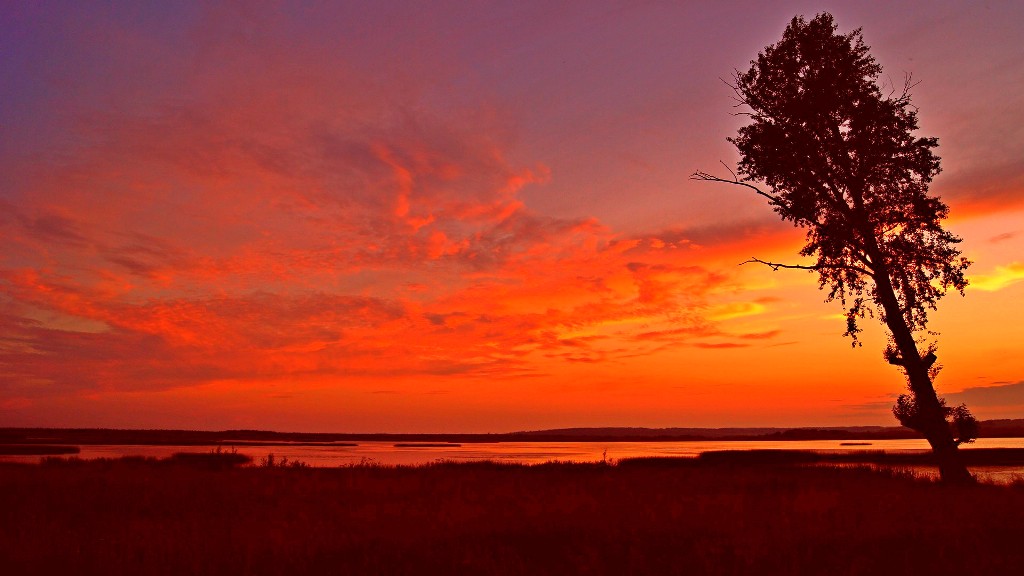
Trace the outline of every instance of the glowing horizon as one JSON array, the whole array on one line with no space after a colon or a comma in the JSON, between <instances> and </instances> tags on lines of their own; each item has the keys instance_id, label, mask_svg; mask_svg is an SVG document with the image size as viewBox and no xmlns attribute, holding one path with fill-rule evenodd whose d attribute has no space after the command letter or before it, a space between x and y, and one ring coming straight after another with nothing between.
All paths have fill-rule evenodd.
<instances>
[{"instance_id":1,"label":"glowing horizon","mask_svg":"<svg viewBox=\"0 0 1024 576\"><path fill-rule=\"evenodd\" d=\"M902 376L882 359L883 327L865 322L864 348L851 349L837 303L826 304L812 274L737 265L752 256L795 263L803 234L777 219L759 196L687 178L695 169L715 170L737 158L726 141L743 121L732 116L730 90L719 81L777 39L791 16L817 9L798 2L772 5L553 8L544 3L481 3L465 9L392 5L314 8L302 3L235 7L28 4L1 8L0 235L0 426L115 427L361 432L494 432L579 426L713 427L896 424L888 409L903 388ZM1024 208L1024 60L1016 57L1023 7L978 8L950 3L924 10L908 3L833 9L841 31L861 26L873 53L893 79L911 72L924 136L939 136L943 170L931 188L951 206L950 226L973 264L967 296L949 295L932 316L944 370L936 385L954 404L964 400L980 419L1024 417L1024 365L1017 332L1024 319Z\"/></svg>"}]
</instances>

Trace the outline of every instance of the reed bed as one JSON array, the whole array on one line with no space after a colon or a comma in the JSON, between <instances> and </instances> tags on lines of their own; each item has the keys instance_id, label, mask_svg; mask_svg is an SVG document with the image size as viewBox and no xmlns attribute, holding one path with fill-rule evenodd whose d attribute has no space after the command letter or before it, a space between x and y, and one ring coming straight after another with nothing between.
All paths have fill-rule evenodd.
<instances>
[{"instance_id":1,"label":"reed bed","mask_svg":"<svg viewBox=\"0 0 1024 576\"><path fill-rule=\"evenodd\" d=\"M331 470L298 466L212 466L201 460L158 461L139 458L101 461L51 460L41 465L0 465L0 571L6 574L924 574L1001 574L1024 566L1024 486L945 486L901 473L765 462L643 459L616 463L523 465L439 463L420 467L353 466Z\"/></svg>"}]
</instances>

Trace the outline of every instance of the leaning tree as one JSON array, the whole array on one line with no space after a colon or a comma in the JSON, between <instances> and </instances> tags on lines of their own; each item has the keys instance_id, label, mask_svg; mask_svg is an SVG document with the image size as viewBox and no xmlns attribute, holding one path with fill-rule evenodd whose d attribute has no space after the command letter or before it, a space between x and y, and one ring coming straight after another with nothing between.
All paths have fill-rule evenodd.
<instances>
[{"instance_id":1,"label":"leaning tree","mask_svg":"<svg viewBox=\"0 0 1024 576\"><path fill-rule=\"evenodd\" d=\"M737 173L725 178L698 171L693 178L747 187L765 198L782 219L806 230L806 243L799 255L816 258L813 264L786 264L750 259L775 269L792 268L817 271L821 288L828 291L827 301L840 300L846 312L846 334L858 346L859 320L875 315L888 327L889 341L883 357L904 372L910 393L901 395L892 411L902 425L921 432L929 441L944 481L972 482L958 451L959 444L974 440L978 425L965 406L948 407L932 385L937 372L936 347L927 330L928 314L951 287L962 294L968 280L963 276L969 263L955 247L962 240L941 227L949 207L928 192L929 183L940 170L939 158L933 154L938 139L914 137L917 126L916 108L911 104L909 76L900 90L883 91L877 81L882 69L870 54L859 30L838 35L832 16L826 12L809 21L794 17L779 42L764 49L746 72L736 72L731 85L749 123L730 139L741 155Z\"/></svg>"}]
</instances>

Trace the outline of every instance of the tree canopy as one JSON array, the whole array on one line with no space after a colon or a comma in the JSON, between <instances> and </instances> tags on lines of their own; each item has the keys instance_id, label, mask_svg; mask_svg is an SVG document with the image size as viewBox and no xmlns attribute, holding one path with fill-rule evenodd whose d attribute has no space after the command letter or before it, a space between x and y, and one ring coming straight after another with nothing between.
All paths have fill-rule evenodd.
<instances>
[{"instance_id":1,"label":"tree canopy","mask_svg":"<svg viewBox=\"0 0 1024 576\"><path fill-rule=\"evenodd\" d=\"M938 198L928 194L929 183L940 170L939 158L933 153L938 139L917 137L917 110L911 104L909 80L899 91L884 95L877 82L882 70L869 53L859 30L840 36L830 14L821 14L809 22L795 17L780 42L764 50L748 71L735 76L736 94L750 110L751 123L740 129L738 137L729 139L743 155L738 167L745 180L760 180L773 190L772 205L780 216L807 230L807 242L800 254L817 257L816 267L823 287L830 287L830 296L848 301L848 334L856 339L859 328L856 320L864 315L865 296L878 303L877 289L864 283L882 263L892 272L891 279L905 321L912 331L924 330L928 314L950 287L962 291L967 283L964 273L969 263L955 247L961 240L941 227L949 208Z\"/></svg>"}]
</instances>

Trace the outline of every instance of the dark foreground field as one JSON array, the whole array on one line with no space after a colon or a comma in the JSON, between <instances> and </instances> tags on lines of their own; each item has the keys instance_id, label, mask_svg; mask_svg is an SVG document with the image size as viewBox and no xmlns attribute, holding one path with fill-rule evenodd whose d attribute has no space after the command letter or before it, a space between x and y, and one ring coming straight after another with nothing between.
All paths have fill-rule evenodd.
<instances>
[{"instance_id":1,"label":"dark foreground field","mask_svg":"<svg viewBox=\"0 0 1024 576\"><path fill-rule=\"evenodd\" d=\"M1024 564L1024 486L952 487L858 469L649 460L607 465L550 464L530 467L492 464L442 464L417 468L358 467L337 469L251 467L216 469L194 464L119 461L0 466L0 573L9 574L841 574L1011 574Z\"/></svg>"}]
</instances>

